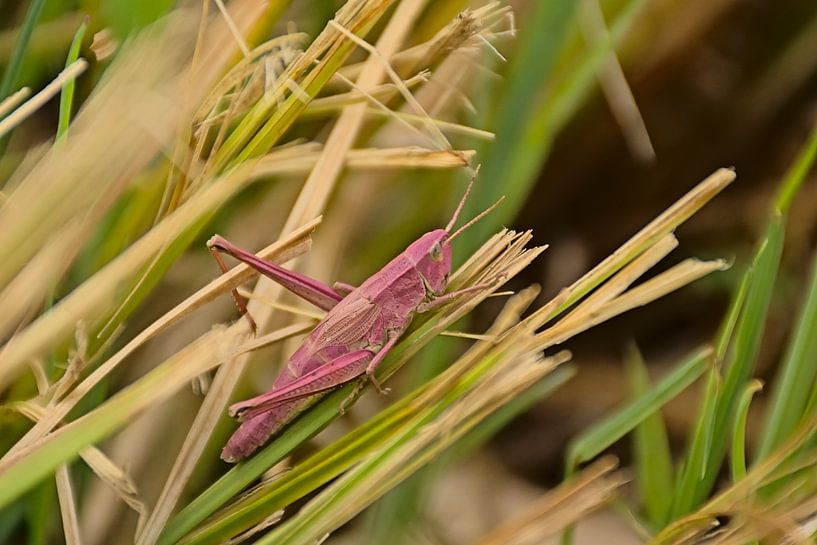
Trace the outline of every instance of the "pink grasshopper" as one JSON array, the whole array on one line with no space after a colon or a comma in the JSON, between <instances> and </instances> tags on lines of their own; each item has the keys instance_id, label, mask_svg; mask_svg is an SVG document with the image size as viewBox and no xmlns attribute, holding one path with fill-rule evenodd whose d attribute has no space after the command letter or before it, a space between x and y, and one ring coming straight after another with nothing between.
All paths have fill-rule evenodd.
<instances>
[{"instance_id":1,"label":"pink grasshopper","mask_svg":"<svg viewBox=\"0 0 817 545\"><path fill-rule=\"evenodd\" d=\"M452 234L452 229L471 190L472 180L445 229L436 229L425 234L357 288L337 282L331 287L304 275L282 268L232 244L217 234L206 243L222 269L226 270L218 252L224 252L245 263L299 296L328 312L289 360L268 393L232 405L228 412L242 422L223 450L221 456L225 461L235 462L248 456L307 405L310 397L340 386L361 376L367 377L379 391L384 392L374 375L378 366L412 321L414 315L434 309L460 296L492 286L499 280L445 293L451 270L451 241L498 205L501 199ZM244 303L234 290L233 295L241 311L248 316Z\"/></svg>"}]
</instances>

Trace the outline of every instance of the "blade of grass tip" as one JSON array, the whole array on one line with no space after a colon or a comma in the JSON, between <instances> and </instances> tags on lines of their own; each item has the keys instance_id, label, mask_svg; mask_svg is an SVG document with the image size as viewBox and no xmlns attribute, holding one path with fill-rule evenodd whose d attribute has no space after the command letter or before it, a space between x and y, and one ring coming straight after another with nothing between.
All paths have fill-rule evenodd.
<instances>
[{"instance_id":1,"label":"blade of grass tip","mask_svg":"<svg viewBox=\"0 0 817 545\"><path fill-rule=\"evenodd\" d=\"M22 66L23 61L33 32L42 12L46 0L32 0L30 3L21 27L15 46L0 83L0 99L5 99L16 85Z\"/></svg>"},{"instance_id":2,"label":"blade of grass tip","mask_svg":"<svg viewBox=\"0 0 817 545\"><path fill-rule=\"evenodd\" d=\"M703 484L705 489L712 486L725 450L727 438L726 430L734 412L741 391L751 375L760 347L766 318L773 294L777 274L785 238L785 221L783 216L775 216L771 222L766 239L759 250L745 304L744 312L736 326L733 345L734 355L726 372L723 391L718 406L712 436L713 442L707 467L708 478Z\"/></svg>"},{"instance_id":3,"label":"blade of grass tip","mask_svg":"<svg viewBox=\"0 0 817 545\"><path fill-rule=\"evenodd\" d=\"M746 423L751 402L754 394L762 390L764 384L759 380L756 379L749 382L740 396L737 406L733 425L731 451L731 465L730 463L732 481L737 482L744 478L747 474L746 463L746 446L745 442L746 434Z\"/></svg>"},{"instance_id":4,"label":"blade of grass tip","mask_svg":"<svg viewBox=\"0 0 817 545\"><path fill-rule=\"evenodd\" d=\"M672 495L668 492L674 490L673 463L664 420L659 410L636 427L633 436L634 461L636 474L636 484L639 489L641 504L653 529L662 528L668 521ZM648 394L651 388L646 366L637 347L633 343L628 350L625 361L629 371L634 397L638 398Z\"/></svg>"},{"instance_id":5,"label":"blade of grass tip","mask_svg":"<svg viewBox=\"0 0 817 545\"><path fill-rule=\"evenodd\" d=\"M724 456L727 443L727 429L732 419L739 395L750 376L759 350L765 318L770 304L783 245L785 225L783 216L775 214L770 221L766 235L759 248L753 261L742 310L735 324L729 347L732 354L724 370L725 376L721 380L719 372L713 371L707 394L715 397L705 399L690 449L690 453L685 461L673 507L673 518L677 518L691 511L704 499L713 485Z\"/></svg>"},{"instance_id":6,"label":"blade of grass tip","mask_svg":"<svg viewBox=\"0 0 817 545\"><path fill-rule=\"evenodd\" d=\"M3 141L5 136L32 114L44 105L66 85L71 82L85 71L88 65L87 61L83 59L79 59L73 63L58 74L57 77L22 105L0 121L0 141Z\"/></svg>"},{"instance_id":7,"label":"blade of grass tip","mask_svg":"<svg viewBox=\"0 0 817 545\"><path fill-rule=\"evenodd\" d=\"M808 140L803 149L787 174L775 200L775 208L780 215L786 215L791 204L798 191L817 158L817 125L812 130Z\"/></svg>"},{"instance_id":8,"label":"blade of grass tip","mask_svg":"<svg viewBox=\"0 0 817 545\"><path fill-rule=\"evenodd\" d=\"M679 365L646 393L614 413L609 417L593 426L571 441L567 450L567 475L572 475L581 463L591 460L632 430L696 380L705 371L712 355L712 348L706 347L695 352L685 361Z\"/></svg>"},{"instance_id":9,"label":"blade of grass tip","mask_svg":"<svg viewBox=\"0 0 817 545\"><path fill-rule=\"evenodd\" d=\"M631 261L686 221L726 187L734 181L736 176L733 170L721 168L702 181L624 243L608 256L550 302L532 313L525 321L540 327L571 306L624 267Z\"/></svg>"},{"instance_id":10,"label":"blade of grass tip","mask_svg":"<svg viewBox=\"0 0 817 545\"><path fill-rule=\"evenodd\" d=\"M56 138L58 141L65 137L71 117L75 87L75 80L71 80L63 89L60 98L60 103L58 123ZM83 20L76 32L71 43L66 61L65 67L67 68L79 58L80 49L82 44L87 27L87 20Z\"/></svg>"},{"instance_id":11,"label":"blade of grass tip","mask_svg":"<svg viewBox=\"0 0 817 545\"><path fill-rule=\"evenodd\" d=\"M645 305L685 286L715 271L724 270L726 264L721 260L702 262L695 259L688 259L674 266L607 303L581 320L575 317L563 325L559 323L536 336L542 348L561 343L581 332L623 313Z\"/></svg>"},{"instance_id":12,"label":"blade of grass tip","mask_svg":"<svg viewBox=\"0 0 817 545\"><path fill-rule=\"evenodd\" d=\"M0 100L4 99L10 95L12 91L16 86L32 34L38 22L42 12L46 0L31 0L24 19L13 51L5 70L2 80L0 80ZM0 156L2 156L8 143L9 138L0 132ZM2 116L2 120L7 116Z\"/></svg>"}]
</instances>

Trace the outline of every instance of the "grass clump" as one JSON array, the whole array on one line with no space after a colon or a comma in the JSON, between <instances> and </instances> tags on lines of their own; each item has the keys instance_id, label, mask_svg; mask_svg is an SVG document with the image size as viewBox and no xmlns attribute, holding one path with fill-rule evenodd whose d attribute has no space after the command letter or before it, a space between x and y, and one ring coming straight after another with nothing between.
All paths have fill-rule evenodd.
<instances>
[{"instance_id":1,"label":"grass clump","mask_svg":"<svg viewBox=\"0 0 817 545\"><path fill-rule=\"evenodd\" d=\"M545 301L520 276L545 250L528 230L501 228L522 206L556 135L589 94L595 72L607 69L607 85L618 86L614 50L644 2L621 2L609 31L592 7L563 2L538 4L496 104L477 105L470 125L461 119L478 73L503 57L498 49L516 33L512 10L498 1L466 9L453 2L347 0L313 37L282 25L284 5L246 0L172 9L156 3L153 23L130 28L115 7L82 20L62 57L67 69L29 102L16 82L43 3L33 1L0 85L0 136L12 136L0 211L0 386L6 408L0 465L0 535L55 536L60 528L66 544L124 541L147 545L228 543L316 543L349 523L389 493L415 508L422 499L400 483L487 441L506 421L565 383L576 371L564 342L618 315L636 309L727 266L724 261L689 258L656 273L654 269L680 244L674 232L735 179L732 169L717 169L584 275ZM797 417L815 403L802 383L815 377L808 363L812 303L806 303L757 461L747 460L744 434L751 397L759 385L750 379L783 245L786 212L815 154L813 141L781 190L763 241L714 343L696 351L658 382L651 385L639 357L632 355L633 403L573 441L568 451L569 479L479 541L485 545L555 535L618 497L627 480L611 456L582 467L633 430L643 523L658 543L710 526L713 509L741 513L741 491L771 507L789 498L796 510L807 510L807 497L786 495L810 458L813 422ZM479 162L486 162L471 205L483 208L487 199L507 194L505 211L458 238L459 266L451 278L450 289L478 286L495 277L522 287L509 293L492 284L418 319L385 359L378 378L396 386L388 404L346 429L336 424L343 400L362 393L349 384L323 395L252 458L226 469L216 457L229 427L225 406L269 380L257 380L271 361L284 361L321 315L302 308L269 279L258 278L242 264L217 277L199 274L204 239L216 230L236 231L262 257L321 278L332 278L344 259L371 275L379 264L353 244L362 231L377 233L370 254L393 254L434 221L457 188L443 182L454 170L470 176ZM680 471L675 472L659 408L705 374L706 394ZM399 369L425 360L443 335L470 339L467 350L443 357L444 369L411 386L400 382ZM16 141L48 96L61 95L53 140L27 148ZM451 332L479 305L509 295L489 324L476 333ZM240 287L259 332L214 303ZM172 404L183 403L190 382L210 382L181 425L172 426ZM405 202L423 202L422 214L393 204L384 185L408 181ZM728 451L734 483L713 499L715 479ZM575 40L574 17L587 17L596 38L582 49ZM161 455L154 478L141 463L120 463L123 444L137 461ZM377 530L411 536L405 521L390 519ZM757 540L767 535L746 523L735 530ZM100 486L114 492L116 505L101 502ZM95 60L88 55L86 34L93 35ZM662 493L663 486L677 491L671 502Z\"/></svg>"}]
</instances>

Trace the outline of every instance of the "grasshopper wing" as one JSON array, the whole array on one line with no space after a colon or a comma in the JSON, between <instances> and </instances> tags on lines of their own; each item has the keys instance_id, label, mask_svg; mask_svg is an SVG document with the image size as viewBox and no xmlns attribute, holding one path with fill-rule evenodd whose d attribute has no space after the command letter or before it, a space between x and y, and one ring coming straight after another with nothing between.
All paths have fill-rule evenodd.
<instances>
[{"instance_id":1,"label":"grasshopper wing","mask_svg":"<svg viewBox=\"0 0 817 545\"><path fill-rule=\"evenodd\" d=\"M377 320L381 314L381 309L374 303L363 297L355 297L338 305L329 312L324 319L313 331L312 338L316 345L321 347L334 346L349 346L358 342L372 340L372 335L379 336L380 332L374 330Z\"/></svg>"}]
</instances>

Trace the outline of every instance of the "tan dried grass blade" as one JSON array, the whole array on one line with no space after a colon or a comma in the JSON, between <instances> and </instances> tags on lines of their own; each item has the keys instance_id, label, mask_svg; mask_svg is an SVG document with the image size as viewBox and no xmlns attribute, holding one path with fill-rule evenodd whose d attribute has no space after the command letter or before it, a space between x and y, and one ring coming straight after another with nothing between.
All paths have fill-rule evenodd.
<instances>
[{"instance_id":1,"label":"tan dried grass blade","mask_svg":"<svg viewBox=\"0 0 817 545\"><path fill-rule=\"evenodd\" d=\"M570 481L561 484L554 490L549 492L519 515L482 538L477 545L519 545L540 543L609 502L616 492L626 482L619 473L614 472L617 466L617 459L607 456L595 462Z\"/></svg>"}]
</instances>

